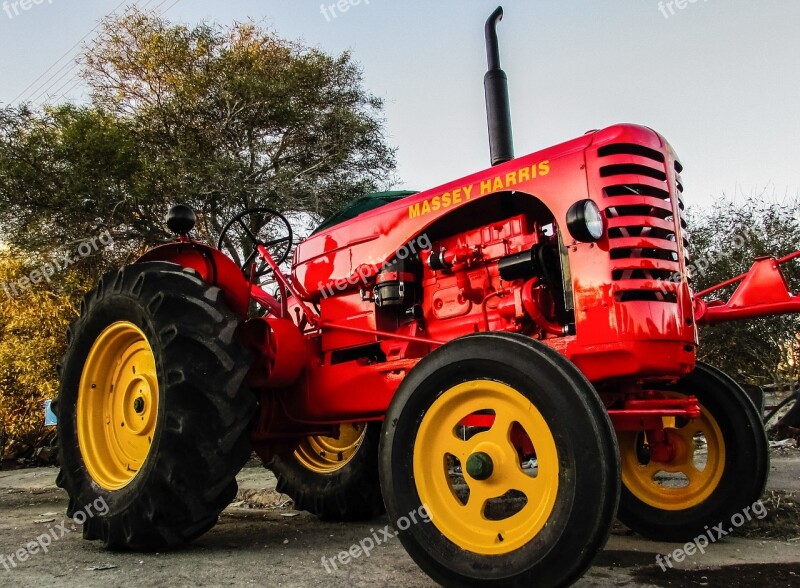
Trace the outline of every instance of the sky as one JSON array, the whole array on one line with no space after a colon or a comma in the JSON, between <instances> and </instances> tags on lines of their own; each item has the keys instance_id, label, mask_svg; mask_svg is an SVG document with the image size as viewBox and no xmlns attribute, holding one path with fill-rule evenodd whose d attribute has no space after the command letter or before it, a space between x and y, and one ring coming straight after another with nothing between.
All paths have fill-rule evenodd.
<instances>
[{"instance_id":1,"label":"sky","mask_svg":"<svg viewBox=\"0 0 800 588\"><path fill-rule=\"evenodd\" d=\"M780 201L800 195L800 1L790 0L504 0L505 18L500 25L502 65L509 75L517 155L523 155L618 122L633 122L654 128L669 140L682 158L688 203L705 209L725 195L738 199L767 198ZM190 24L202 21L226 24L251 18L283 36L334 53L349 50L363 69L365 88L384 99L388 143L397 147L398 173L404 188L426 190L490 166L482 82L486 65L482 26L498 0L341 0L341 11L334 0L164 0L134 0L137 5L162 11L173 21ZM70 66L62 68L78 42L90 41L98 20L133 3L116 0L37 0L0 0L0 106L28 98L37 102L50 85L54 100L85 101L84 87L75 84Z\"/></svg>"}]
</instances>

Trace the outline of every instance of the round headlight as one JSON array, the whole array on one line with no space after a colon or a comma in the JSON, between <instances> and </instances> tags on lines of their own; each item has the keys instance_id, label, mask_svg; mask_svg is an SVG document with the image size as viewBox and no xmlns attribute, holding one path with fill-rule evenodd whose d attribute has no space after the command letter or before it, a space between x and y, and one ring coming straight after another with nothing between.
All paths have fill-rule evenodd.
<instances>
[{"instance_id":1,"label":"round headlight","mask_svg":"<svg viewBox=\"0 0 800 588\"><path fill-rule=\"evenodd\" d=\"M572 237L578 241L585 242L594 242L599 240L603 237L605 228L602 214L597 204L593 200L586 199L577 202L571 206L567 214L567 227Z\"/></svg>"}]
</instances>

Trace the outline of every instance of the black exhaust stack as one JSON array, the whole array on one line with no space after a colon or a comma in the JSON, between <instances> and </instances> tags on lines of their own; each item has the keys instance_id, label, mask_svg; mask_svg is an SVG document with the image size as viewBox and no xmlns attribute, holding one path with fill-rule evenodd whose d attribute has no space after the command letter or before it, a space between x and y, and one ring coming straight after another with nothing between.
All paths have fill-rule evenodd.
<instances>
[{"instance_id":1,"label":"black exhaust stack","mask_svg":"<svg viewBox=\"0 0 800 588\"><path fill-rule=\"evenodd\" d=\"M514 159L513 139L507 75L501 68L500 63L497 24L503 17L503 7L498 7L487 20L485 30L488 66L488 71L484 79L491 160L493 166L501 164Z\"/></svg>"}]
</instances>

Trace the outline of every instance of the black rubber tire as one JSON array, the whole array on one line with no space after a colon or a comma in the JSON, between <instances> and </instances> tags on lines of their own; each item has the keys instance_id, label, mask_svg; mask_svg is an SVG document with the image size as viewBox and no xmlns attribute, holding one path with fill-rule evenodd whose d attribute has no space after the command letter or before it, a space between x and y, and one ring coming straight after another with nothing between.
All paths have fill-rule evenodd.
<instances>
[{"instance_id":1,"label":"black rubber tire","mask_svg":"<svg viewBox=\"0 0 800 588\"><path fill-rule=\"evenodd\" d=\"M293 457L283 458L275 457L268 466L274 473L278 481L277 490L292 498L297 509L308 511L325 521L353 521L370 520L384 513L385 509L381 493L378 471L378 451L380 439L381 423L367 423L364 439L350 461L340 469L330 474L317 473L306 468Z\"/></svg>"},{"instance_id":2,"label":"black rubber tire","mask_svg":"<svg viewBox=\"0 0 800 588\"><path fill-rule=\"evenodd\" d=\"M436 527L436 513L431 511L432 524L417 524L397 532L408 553L429 576L444 586L536 586L545 587L570 585L585 573L607 540L619 500L619 456L612 426L604 407L592 385L571 362L542 343L520 335L504 333L481 333L456 339L425 357L406 377L393 399L383 426L380 454L380 472L384 498L391 522L396 522L422 506L413 475L413 462L419 425L433 402L454 385L470 380L491 380L507 384L530 400L545 419L555 440L559 458L559 487L554 508L544 529L523 547L504 555L480 555L463 549L446 538Z\"/></svg>"},{"instance_id":3,"label":"black rubber tire","mask_svg":"<svg viewBox=\"0 0 800 588\"><path fill-rule=\"evenodd\" d=\"M54 409L57 415L61 469L56 483L69 494L68 516L103 498L109 507L106 515L89 517L84 524L83 536L91 540L100 539L108 549L148 551L172 549L196 538L214 526L221 511L234 499L238 488L234 478L251 454L247 429L255 411L255 398L245 383L250 356L238 339L239 318L226 307L221 290L204 282L195 272L167 262L135 264L106 274L93 292L84 297L79 318L68 329L68 349L60 365L61 387ZM136 476L123 488L111 492L102 488L89 475L78 443L76 418L79 383L87 355L101 331L117 321L128 321L142 329L155 356L159 391L157 419L150 451Z\"/></svg>"},{"instance_id":4,"label":"black rubber tire","mask_svg":"<svg viewBox=\"0 0 800 588\"><path fill-rule=\"evenodd\" d=\"M699 362L693 373L680 380L671 390L694 396L716 421L722 433L726 456L722 477L710 496L700 504L681 510L663 510L644 503L623 485L618 517L627 526L643 536L659 541L682 542L690 541L706 532L706 526L711 527L722 523L726 531L730 528L731 517L755 503L763 495L770 469L769 445L758 411L745 391L731 378L716 368Z\"/></svg>"}]
</instances>

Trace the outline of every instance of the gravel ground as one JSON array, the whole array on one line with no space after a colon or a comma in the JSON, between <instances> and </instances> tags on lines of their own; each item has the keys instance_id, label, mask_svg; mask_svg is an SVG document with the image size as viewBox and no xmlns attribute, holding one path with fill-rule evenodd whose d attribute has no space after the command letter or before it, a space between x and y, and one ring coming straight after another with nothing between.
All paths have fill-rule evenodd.
<instances>
[{"instance_id":1,"label":"gravel ground","mask_svg":"<svg viewBox=\"0 0 800 588\"><path fill-rule=\"evenodd\" d=\"M408 557L397 539L388 540L371 553L337 569L322 564L323 558L331 558L389 524L385 518L358 524L322 523L309 514L291 510L291 501L274 491L275 479L264 469L250 466L239 475L240 493L236 502L224 512L217 527L189 547L176 552L151 554L105 552L96 542L84 542L76 525L64 517L67 496L54 486L55 468L0 471L0 555L8 555L60 523L64 536L51 544L46 554L40 552L6 571L0 560L0 586L38 587L52 585L91 587L126 586L283 586L287 587L328 586L372 587L379 585L416 587L435 586ZM763 521L745 527L671 569L661 571L655 556L672 552L677 546L642 539L618 525L594 567L576 586L618 586L645 587L718 586L728 588L749 586L800 587L800 450L784 448L773 457L773 473L765 500L769 514Z\"/></svg>"}]
</instances>

